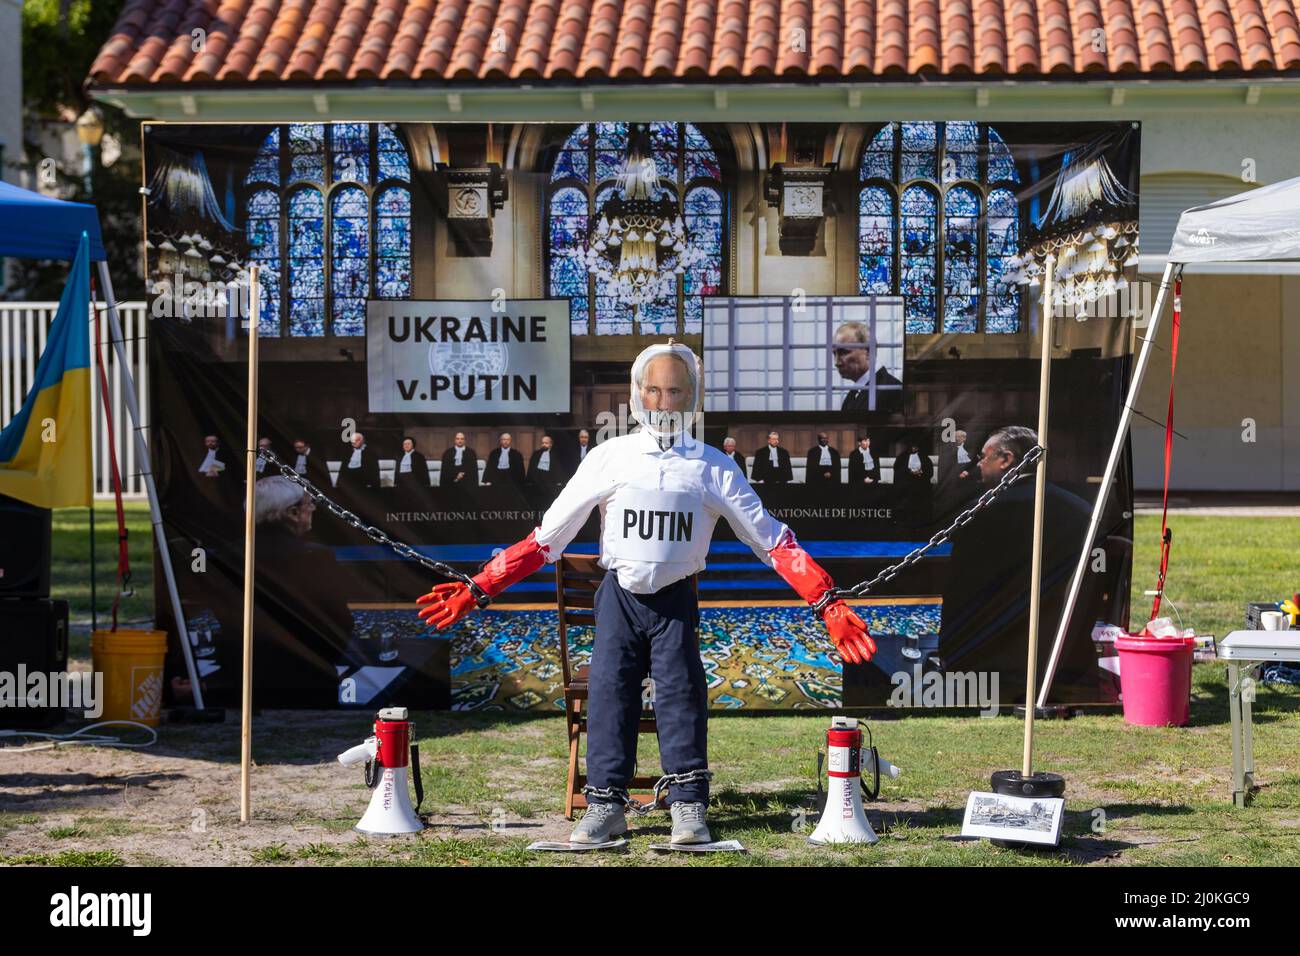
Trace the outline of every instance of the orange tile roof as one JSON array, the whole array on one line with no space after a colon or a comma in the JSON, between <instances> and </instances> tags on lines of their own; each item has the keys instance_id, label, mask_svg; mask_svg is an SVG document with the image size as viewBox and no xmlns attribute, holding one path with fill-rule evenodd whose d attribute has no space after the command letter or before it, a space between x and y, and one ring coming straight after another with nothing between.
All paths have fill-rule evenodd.
<instances>
[{"instance_id":1,"label":"orange tile roof","mask_svg":"<svg viewBox=\"0 0 1300 956\"><path fill-rule=\"evenodd\" d=\"M98 86L429 80L588 80L873 78L1086 75L1170 76L1300 70L1300 29L1295 0L198 0L130 0L91 68L89 83Z\"/></svg>"}]
</instances>

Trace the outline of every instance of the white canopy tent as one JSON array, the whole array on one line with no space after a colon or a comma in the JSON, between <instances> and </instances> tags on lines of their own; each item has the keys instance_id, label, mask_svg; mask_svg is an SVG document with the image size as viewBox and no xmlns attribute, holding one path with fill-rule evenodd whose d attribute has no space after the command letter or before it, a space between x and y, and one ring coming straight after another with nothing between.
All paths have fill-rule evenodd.
<instances>
[{"instance_id":1,"label":"white canopy tent","mask_svg":"<svg viewBox=\"0 0 1300 956\"><path fill-rule=\"evenodd\" d=\"M1185 210L1179 218L1127 396L1062 613L1049 662L1036 703L1039 708L1045 706L1096 536L1128 435L1132 417L1144 379L1169 286L1187 264L1230 262L1300 261L1300 176Z\"/></svg>"}]
</instances>

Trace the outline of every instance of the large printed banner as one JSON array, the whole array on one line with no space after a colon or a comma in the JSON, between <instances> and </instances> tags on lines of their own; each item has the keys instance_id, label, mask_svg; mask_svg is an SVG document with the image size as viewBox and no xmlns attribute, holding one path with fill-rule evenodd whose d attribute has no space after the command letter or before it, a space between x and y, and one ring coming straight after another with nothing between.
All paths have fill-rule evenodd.
<instances>
[{"instance_id":1,"label":"large printed banner","mask_svg":"<svg viewBox=\"0 0 1300 956\"><path fill-rule=\"evenodd\" d=\"M441 635L423 630L413 600L442 579L366 536L368 526L469 573L532 530L596 445L637 426L629 408L629 365L645 346L673 337L702 356L706 394L700 438L728 452L762 501L843 587L875 576L926 542L998 481L1035 442L1041 350L1049 348L1053 367L1040 668L1045 662L1125 392L1137 295L1139 130L1134 123L991 123L898 121L754 125L673 123L148 125L145 135L154 466L193 649L209 701L238 700L241 633L248 270L260 266L260 443L355 517L344 521L267 464L258 467L255 675L259 706L433 707L562 713L564 674L551 565ZM714 709L1006 707L1024 697L1034 483L1020 481L925 556L857 602L881 650L869 664L845 665L804 603L720 520L699 582L701 651ZM1114 703L1113 650L1091 638L1097 621L1128 624L1132 492L1126 464L1105 518L1051 694L1059 703ZM597 554L601 514L595 509L567 552ZM1054 261L1052 342L1041 339L1045 267ZM591 628L568 629L570 667L589 662ZM170 694L189 696L178 645L169 655ZM164 594L156 614L171 623Z\"/></svg>"}]
</instances>

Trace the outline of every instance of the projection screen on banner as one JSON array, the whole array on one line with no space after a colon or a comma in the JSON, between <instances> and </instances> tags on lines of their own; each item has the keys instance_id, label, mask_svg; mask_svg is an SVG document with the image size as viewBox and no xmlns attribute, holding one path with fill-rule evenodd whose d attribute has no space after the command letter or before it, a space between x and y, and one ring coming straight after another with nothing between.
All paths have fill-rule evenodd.
<instances>
[{"instance_id":1,"label":"projection screen on banner","mask_svg":"<svg viewBox=\"0 0 1300 956\"><path fill-rule=\"evenodd\" d=\"M144 128L153 456L179 587L207 701L234 704L240 687L246 273L256 263L265 283L260 323L260 443L358 519L348 524L263 463L258 476L255 691L260 705L563 712L554 566L549 566L443 634L422 629L413 601L439 579L362 534L367 525L469 573L531 531L595 446L637 426L628 406L629 365L644 347L673 337L701 356L706 393L699 437L729 452L764 504L844 587L874 576L925 542L971 505L1036 438L1043 264L1055 257L1052 422L1042 620L1058 619L1127 386L1134 329L1151 303L1137 275L1140 127L1130 122L1001 123L897 119L850 123L312 124L152 124ZM700 580L700 642L712 708L747 711L875 706L996 708L1019 702L1025 683L1032 487L1015 486L925 557L857 603L880 649L870 663L844 664L807 606L720 521ZM1113 650L1096 623L1128 624L1132 533L1131 467L1124 461L1051 691L1058 703L1111 704L1118 700ZM568 551L596 554L601 515L595 509ZM571 665L590 661L591 629L569 630ZM187 695L179 646L171 648L168 694ZM171 606L158 602L159 626L170 626ZM624 197L633 181L653 198Z\"/></svg>"}]
</instances>

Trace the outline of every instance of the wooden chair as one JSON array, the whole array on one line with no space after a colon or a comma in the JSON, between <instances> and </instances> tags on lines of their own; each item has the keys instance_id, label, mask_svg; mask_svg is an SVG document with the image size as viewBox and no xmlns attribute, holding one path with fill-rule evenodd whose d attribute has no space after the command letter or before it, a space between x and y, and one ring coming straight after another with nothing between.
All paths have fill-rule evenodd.
<instances>
[{"instance_id":1,"label":"wooden chair","mask_svg":"<svg viewBox=\"0 0 1300 956\"><path fill-rule=\"evenodd\" d=\"M564 554L556 564L556 576L559 641L562 670L566 725L569 751L564 815L571 820L575 809L587 807L587 800L582 791L587 782L587 775L579 770L579 759L582 735L586 733L589 666L573 667L569 655L568 631L570 627L595 627L594 602L595 594L606 572L599 566L595 555ZM637 775L629 783L629 791L651 793L658 777ZM638 724L638 734L657 734L653 711L644 712ZM699 587L693 576L692 585Z\"/></svg>"}]
</instances>

